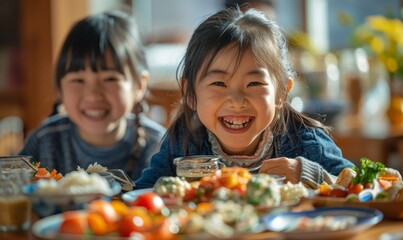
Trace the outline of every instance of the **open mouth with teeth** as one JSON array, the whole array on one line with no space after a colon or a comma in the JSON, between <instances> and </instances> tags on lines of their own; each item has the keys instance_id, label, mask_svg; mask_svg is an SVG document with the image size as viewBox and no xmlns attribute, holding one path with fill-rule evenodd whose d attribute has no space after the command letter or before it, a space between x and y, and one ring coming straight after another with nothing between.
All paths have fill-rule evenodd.
<instances>
[{"instance_id":1,"label":"open mouth with teeth","mask_svg":"<svg viewBox=\"0 0 403 240\"><path fill-rule=\"evenodd\" d=\"M105 110L87 110L83 112L87 117L94 118L101 118L107 115L107 111Z\"/></svg>"},{"instance_id":2,"label":"open mouth with teeth","mask_svg":"<svg viewBox=\"0 0 403 240\"><path fill-rule=\"evenodd\" d=\"M253 122L254 118L254 117L249 116L247 117L235 117L237 118L231 117L219 117L220 122L227 128L232 129L239 130L237 129L242 129L247 127Z\"/></svg>"}]
</instances>

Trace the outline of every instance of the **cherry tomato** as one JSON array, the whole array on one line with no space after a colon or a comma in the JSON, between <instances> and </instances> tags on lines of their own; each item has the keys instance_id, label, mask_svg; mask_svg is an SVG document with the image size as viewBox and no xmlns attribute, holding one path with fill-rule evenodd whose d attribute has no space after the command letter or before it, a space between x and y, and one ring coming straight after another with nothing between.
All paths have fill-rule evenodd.
<instances>
[{"instance_id":1,"label":"cherry tomato","mask_svg":"<svg viewBox=\"0 0 403 240\"><path fill-rule=\"evenodd\" d=\"M214 190L220 187L219 181L217 177L218 176L204 176L200 181L200 187L199 185L200 192L204 193L199 197L202 197L208 199L212 198Z\"/></svg>"},{"instance_id":2,"label":"cherry tomato","mask_svg":"<svg viewBox=\"0 0 403 240\"><path fill-rule=\"evenodd\" d=\"M131 206L140 206L146 208L150 213L157 214L161 213L161 211L165 206L165 205L161 197L157 194L153 192L145 192L138 196L131 204Z\"/></svg>"},{"instance_id":3,"label":"cherry tomato","mask_svg":"<svg viewBox=\"0 0 403 240\"><path fill-rule=\"evenodd\" d=\"M171 224L167 217L160 215L153 217L154 223L154 224L151 230L141 233L145 236L145 240L159 240L163 239L164 240L168 240L175 239L175 235L171 232L170 228Z\"/></svg>"},{"instance_id":4,"label":"cherry tomato","mask_svg":"<svg viewBox=\"0 0 403 240\"><path fill-rule=\"evenodd\" d=\"M343 198L347 196L348 195L348 191L340 188L333 188L335 189L331 189L329 193L329 196L332 197L338 197Z\"/></svg>"},{"instance_id":5,"label":"cherry tomato","mask_svg":"<svg viewBox=\"0 0 403 240\"><path fill-rule=\"evenodd\" d=\"M353 185L349 188L348 193L351 194L359 194L363 189L364 191L364 186L360 183L358 183Z\"/></svg>"},{"instance_id":6,"label":"cherry tomato","mask_svg":"<svg viewBox=\"0 0 403 240\"><path fill-rule=\"evenodd\" d=\"M187 202L196 200L198 196L199 191L198 191L200 184L200 182L198 181L193 181L195 182L190 182L190 184L191 188L185 190L185 196L183 197L183 201Z\"/></svg>"},{"instance_id":7,"label":"cherry tomato","mask_svg":"<svg viewBox=\"0 0 403 240\"><path fill-rule=\"evenodd\" d=\"M366 183L364 186L365 189L372 189L373 187L373 183Z\"/></svg>"},{"instance_id":8,"label":"cherry tomato","mask_svg":"<svg viewBox=\"0 0 403 240\"><path fill-rule=\"evenodd\" d=\"M88 229L87 216L85 213L82 213L78 211L68 211L64 213L63 214L63 220L59 228L59 232L65 234L73 234L84 235Z\"/></svg>"},{"instance_id":9,"label":"cherry tomato","mask_svg":"<svg viewBox=\"0 0 403 240\"><path fill-rule=\"evenodd\" d=\"M145 209L141 207L132 207L129 209L129 213L124 216L123 217L120 222L119 226L119 230L120 236L125 237L129 237L134 233L141 233L149 231L152 227L153 226L151 217Z\"/></svg>"},{"instance_id":10,"label":"cherry tomato","mask_svg":"<svg viewBox=\"0 0 403 240\"><path fill-rule=\"evenodd\" d=\"M119 218L119 216L111 204L111 203L105 200L101 199L96 199L98 200L93 200L93 201L89 203L88 208L93 211L96 212L102 216L105 221L108 225L117 222Z\"/></svg>"}]
</instances>

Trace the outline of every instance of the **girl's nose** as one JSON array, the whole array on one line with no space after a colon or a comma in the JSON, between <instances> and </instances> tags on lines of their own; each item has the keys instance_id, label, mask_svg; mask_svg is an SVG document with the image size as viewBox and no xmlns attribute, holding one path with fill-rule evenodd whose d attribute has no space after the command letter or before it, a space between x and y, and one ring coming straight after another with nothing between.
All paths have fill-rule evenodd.
<instances>
[{"instance_id":1,"label":"girl's nose","mask_svg":"<svg viewBox=\"0 0 403 240\"><path fill-rule=\"evenodd\" d=\"M236 89L231 91L230 92L230 98L231 106L235 107L236 108L243 108L247 106L247 100L245 94L241 91L243 90Z\"/></svg>"},{"instance_id":2,"label":"girl's nose","mask_svg":"<svg viewBox=\"0 0 403 240\"><path fill-rule=\"evenodd\" d=\"M102 99L104 94L104 90L102 86L100 84L96 83L89 85L86 92L86 97L89 99L93 100L97 100Z\"/></svg>"}]
</instances>

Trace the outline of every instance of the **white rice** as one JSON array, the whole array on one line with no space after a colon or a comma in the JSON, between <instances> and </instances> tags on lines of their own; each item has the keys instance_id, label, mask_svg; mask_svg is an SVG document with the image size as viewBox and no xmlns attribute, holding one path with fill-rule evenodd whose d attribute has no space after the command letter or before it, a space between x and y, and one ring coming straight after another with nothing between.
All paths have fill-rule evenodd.
<instances>
[{"instance_id":1,"label":"white rice","mask_svg":"<svg viewBox=\"0 0 403 240\"><path fill-rule=\"evenodd\" d=\"M35 192L35 194L68 194L77 194L98 193L107 195L111 195L112 191L108 182L106 179L95 173L90 174L82 170L74 171L67 174L61 179L57 181L53 179L40 179L38 182L38 187Z\"/></svg>"},{"instance_id":2,"label":"white rice","mask_svg":"<svg viewBox=\"0 0 403 240\"><path fill-rule=\"evenodd\" d=\"M104 167L96 162L94 164L90 164L85 171L88 173L90 173L105 172L109 169L105 167ZM77 168L78 171L83 170L85 170L79 166Z\"/></svg>"}]
</instances>

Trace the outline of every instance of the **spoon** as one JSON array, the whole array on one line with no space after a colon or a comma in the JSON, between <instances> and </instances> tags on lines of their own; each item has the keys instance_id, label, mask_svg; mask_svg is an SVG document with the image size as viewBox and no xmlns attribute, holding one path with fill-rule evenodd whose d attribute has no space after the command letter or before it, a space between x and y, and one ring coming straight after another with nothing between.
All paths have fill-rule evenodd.
<instances>
[{"instance_id":1,"label":"spoon","mask_svg":"<svg viewBox=\"0 0 403 240\"><path fill-rule=\"evenodd\" d=\"M260 164L260 165L252 167L246 168L250 171L248 172L254 173L258 171L262 166L262 164Z\"/></svg>"}]
</instances>

